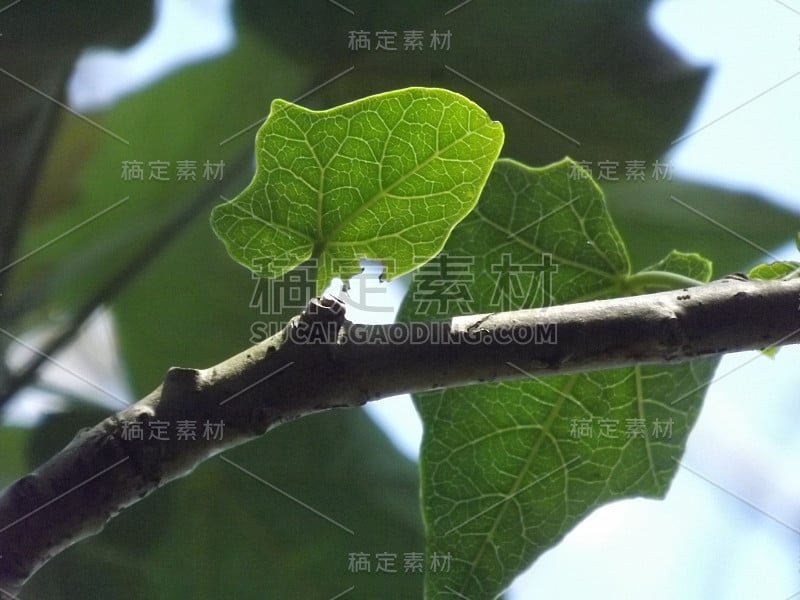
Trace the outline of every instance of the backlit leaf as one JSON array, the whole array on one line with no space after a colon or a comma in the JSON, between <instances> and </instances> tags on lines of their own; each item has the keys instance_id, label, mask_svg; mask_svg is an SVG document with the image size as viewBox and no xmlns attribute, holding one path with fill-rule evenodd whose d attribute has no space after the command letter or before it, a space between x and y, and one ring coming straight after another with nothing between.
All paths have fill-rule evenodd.
<instances>
[{"instance_id":1,"label":"backlit leaf","mask_svg":"<svg viewBox=\"0 0 800 600\"><path fill-rule=\"evenodd\" d=\"M557 542L589 512L608 501L635 496L664 496L673 475L717 359L704 359L673 366L641 366L465 387L414 395L425 426L420 460L423 510L428 561L447 556L448 568L426 573L426 598L496 598L520 571ZM696 254L673 253L646 271L632 274L624 245L609 217L601 191L580 167L568 160L538 170L503 159L497 163L474 212L456 228L437 262L466 265L470 277L463 289L470 293L465 302L438 303L428 292L427 268L415 278L400 314L403 320L546 306L624 295L638 280L658 285L710 277L710 263Z\"/></svg>"},{"instance_id":2,"label":"backlit leaf","mask_svg":"<svg viewBox=\"0 0 800 600\"><path fill-rule=\"evenodd\" d=\"M472 210L503 142L503 128L472 102L455 93L439 89L411 88L372 96L325 111L313 111L275 99L269 117L258 133L256 143L257 171L252 182L236 199L216 207L212 214L212 225L234 259L263 277L277 277L310 258L317 260L317 290L324 288L334 276L346 277L359 272L359 258L384 259L388 278L408 272L439 253L453 227Z\"/></svg>"}]
</instances>

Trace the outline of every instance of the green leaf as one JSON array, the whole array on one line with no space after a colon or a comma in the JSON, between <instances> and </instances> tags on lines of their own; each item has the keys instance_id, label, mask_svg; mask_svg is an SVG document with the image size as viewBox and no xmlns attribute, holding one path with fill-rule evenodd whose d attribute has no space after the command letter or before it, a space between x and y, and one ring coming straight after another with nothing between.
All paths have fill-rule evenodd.
<instances>
[{"instance_id":1,"label":"green leaf","mask_svg":"<svg viewBox=\"0 0 800 600\"><path fill-rule=\"evenodd\" d=\"M313 111L276 99L256 139L257 172L252 182L238 197L213 209L212 225L234 259L263 277L278 277L308 259L317 260L317 289L321 292L333 276L347 277L359 271L359 257L385 260L387 277L401 275L428 261L440 251L453 227L472 210L503 143L503 126L491 120L481 108L460 95L442 89L410 88L369 97L325 111Z\"/></svg>"},{"instance_id":2,"label":"green leaf","mask_svg":"<svg viewBox=\"0 0 800 600\"><path fill-rule=\"evenodd\" d=\"M758 265L749 271L748 276L751 279L780 279L789 276L796 276L800 271L800 263L791 261L766 263Z\"/></svg>"},{"instance_id":3,"label":"green leaf","mask_svg":"<svg viewBox=\"0 0 800 600\"><path fill-rule=\"evenodd\" d=\"M635 496L663 496L672 479L716 360L699 360L675 366L643 366L465 387L414 396L425 426L420 462L427 558L450 556L449 569L427 574L426 598L468 597L473 600L496 597L522 569L553 545L594 508L612 500ZM647 271L631 274L625 247L609 216L600 189L568 159L544 169L532 169L511 161L499 160L474 211L454 231L438 261L470 265L459 272L467 301L438 303L431 294L429 271L437 260L416 273L400 314L403 320L475 312L537 307L621 295L645 275L656 281L709 278L710 263L695 254L672 253Z\"/></svg>"},{"instance_id":4,"label":"green leaf","mask_svg":"<svg viewBox=\"0 0 800 600\"><path fill-rule=\"evenodd\" d=\"M788 279L800 275L800 263L793 261L778 261L780 262L765 263L757 265L750 270L747 275L749 279L762 280ZM779 351L781 346L777 345L763 348L759 351L766 357L774 359Z\"/></svg>"},{"instance_id":5,"label":"green leaf","mask_svg":"<svg viewBox=\"0 0 800 600\"><path fill-rule=\"evenodd\" d=\"M701 284L710 280L713 269L712 263L697 253L685 253L673 250L666 257L636 274L627 278L627 284L623 290L629 293L650 293L672 289L679 287L690 287Z\"/></svg>"},{"instance_id":6,"label":"green leaf","mask_svg":"<svg viewBox=\"0 0 800 600\"><path fill-rule=\"evenodd\" d=\"M643 270L644 271L668 272L688 277L703 283L707 282L711 279L713 268L712 262L696 253L686 253L675 250L673 250L663 259Z\"/></svg>"}]
</instances>

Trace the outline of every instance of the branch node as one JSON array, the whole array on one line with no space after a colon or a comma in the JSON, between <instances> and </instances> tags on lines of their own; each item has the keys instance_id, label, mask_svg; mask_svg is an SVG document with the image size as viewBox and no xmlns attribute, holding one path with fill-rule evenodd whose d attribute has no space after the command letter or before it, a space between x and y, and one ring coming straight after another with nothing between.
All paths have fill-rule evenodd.
<instances>
[{"instance_id":1,"label":"branch node","mask_svg":"<svg viewBox=\"0 0 800 600\"><path fill-rule=\"evenodd\" d=\"M325 295L311 299L301 314L300 319L304 322L308 323L317 322L336 322L341 324L344 321L346 308L344 303L333 295L325 294Z\"/></svg>"},{"instance_id":2,"label":"branch node","mask_svg":"<svg viewBox=\"0 0 800 600\"><path fill-rule=\"evenodd\" d=\"M319 345L319 344L332 346L339 341L340 332L346 323L345 314L345 304L336 297L328 294L311 299L299 316L293 319L286 331L286 339L298 346L310 344Z\"/></svg>"},{"instance_id":3,"label":"branch node","mask_svg":"<svg viewBox=\"0 0 800 600\"><path fill-rule=\"evenodd\" d=\"M171 367L167 372L164 381L164 389L167 390L175 389L177 391L199 391L199 386L200 372L196 369L176 367Z\"/></svg>"}]
</instances>

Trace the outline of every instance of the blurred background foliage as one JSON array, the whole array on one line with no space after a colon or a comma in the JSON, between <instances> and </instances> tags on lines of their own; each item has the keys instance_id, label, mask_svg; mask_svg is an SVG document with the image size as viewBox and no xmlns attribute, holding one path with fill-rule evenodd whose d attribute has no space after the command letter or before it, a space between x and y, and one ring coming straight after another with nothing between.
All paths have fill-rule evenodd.
<instances>
[{"instance_id":1,"label":"blurred background foliage","mask_svg":"<svg viewBox=\"0 0 800 600\"><path fill-rule=\"evenodd\" d=\"M317 0L288 3L235 0L236 43L228 52L178 69L89 117L108 133L60 107L76 57L93 47L133 45L152 25L154 7L149 3L25 1L0 13L0 114L3 196L0 215L0 326L13 336L42 331L36 346L49 355L67 347L98 308L110 307L118 334L119 352L135 398L155 388L170 365L207 367L248 346L253 322L283 323L296 309L264 313L250 306L256 282L229 258L207 224L210 207L244 187L253 173L253 137L273 98L296 99L309 108L325 108L374 93L414 85L447 87L475 100L506 127L504 155L538 166L569 156L596 167L603 161L617 162L616 181L600 181L630 252L646 266L674 248L701 252L714 261L716 277L742 268L761 254L669 199L674 195L768 249L788 240L800 226L797 217L752 196L653 174L654 165L684 129L708 74L683 64L647 27L648 0L499 1L490 6L468 5L449 13L458 2L380 3L350 0L345 8ZM331 597L355 585L351 598L417 598L422 585L418 574L349 574L349 552L420 552L423 546L415 465L400 454L362 411L335 411L289 424L224 456L354 531L350 534L217 458L124 512L101 534L57 556L31 580L24 598L198 598ZM110 411L71 396L62 409L30 429L7 425L0 430L0 485L31 470L64 445L80 427L92 425ZM401 33L396 52L372 51L349 49L350 31L424 31L424 49L404 51ZM0 407L36 381L44 359L34 354L17 366L0 361ZM173 167L180 160L198 161L196 181L176 180ZM148 161L169 161L170 181L148 180ZM126 180L122 175L123 161L143 161L145 180ZM632 160L645 164L645 181L626 181L625 165ZM225 164L224 177L215 180L202 177L204 161ZM431 49L429 34L451 31L450 49ZM7 357L14 339L1 335L0 348ZM42 250L37 250L88 219L94 219Z\"/></svg>"}]
</instances>

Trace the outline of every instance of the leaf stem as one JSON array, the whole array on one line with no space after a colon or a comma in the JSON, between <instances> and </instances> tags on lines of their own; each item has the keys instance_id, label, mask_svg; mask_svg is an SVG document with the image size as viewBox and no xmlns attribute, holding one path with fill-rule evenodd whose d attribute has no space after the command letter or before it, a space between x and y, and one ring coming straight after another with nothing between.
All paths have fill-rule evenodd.
<instances>
[{"instance_id":1,"label":"leaf stem","mask_svg":"<svg viewBox=\"0 0 800 600\"><path fill-rule=\"evenodd\" d=\"M694 287L704 285L704 282L679 274L665 271L641 271L630 276L626 277L622 285L628 291L635 293L641 293L645 291L656 290L669 290L690 287Z\"/></svg>"}]
</instances>

